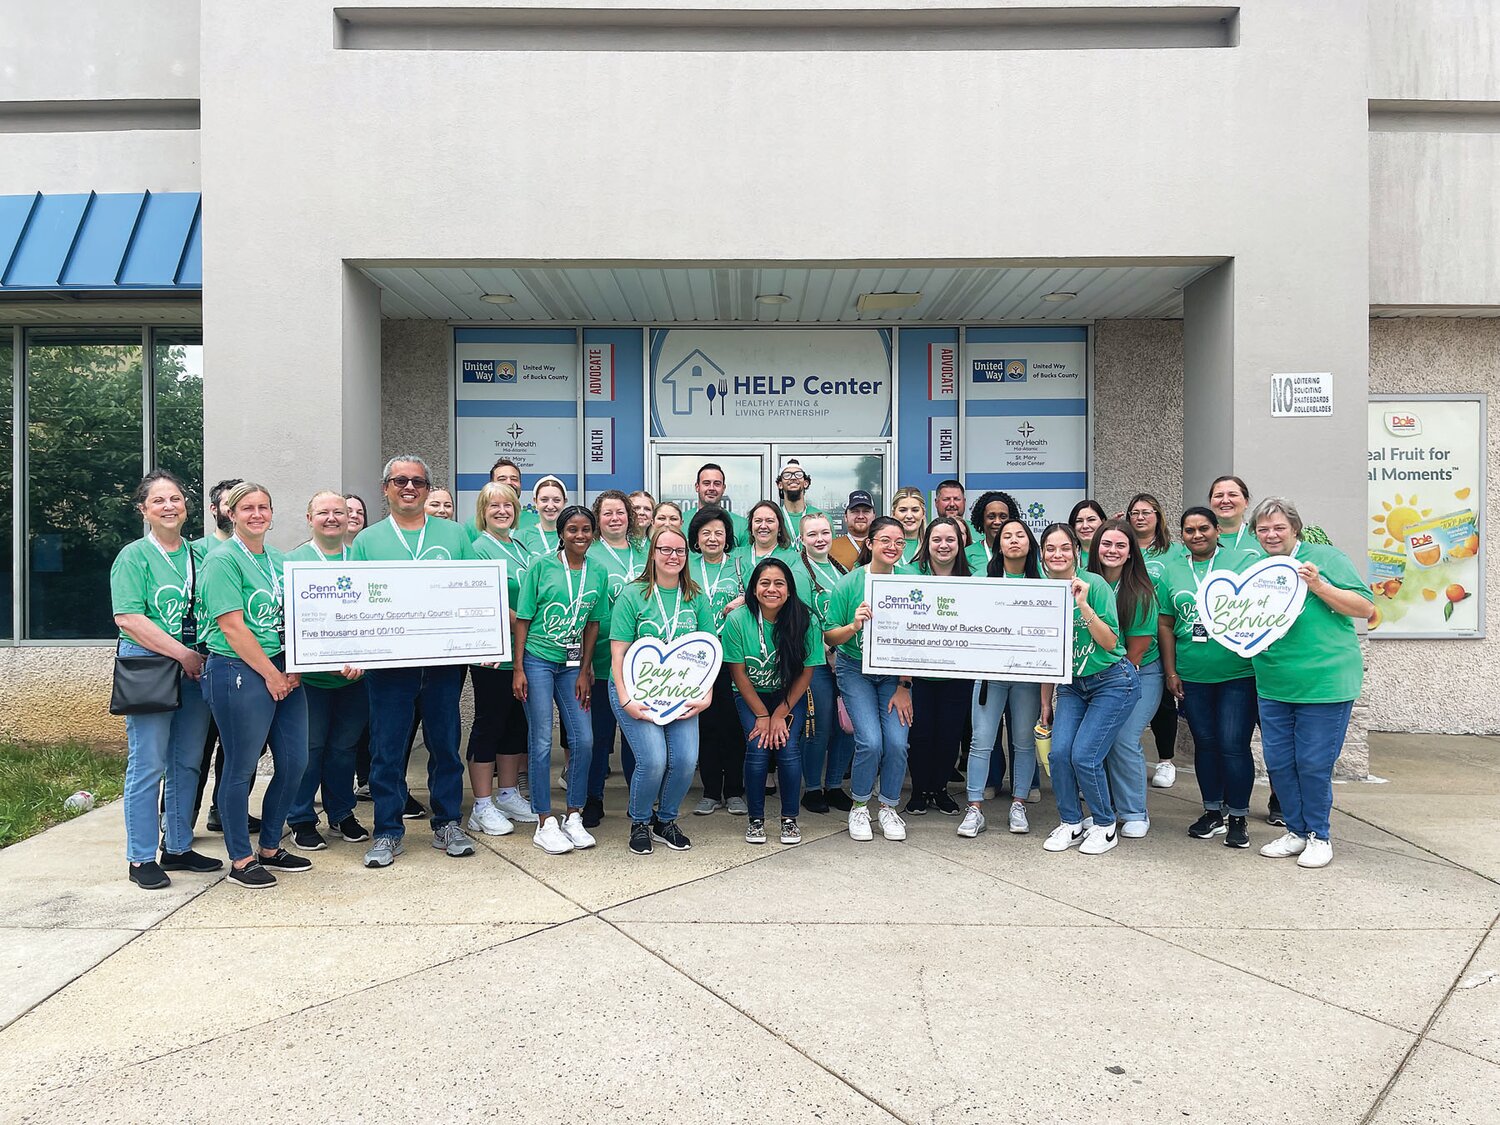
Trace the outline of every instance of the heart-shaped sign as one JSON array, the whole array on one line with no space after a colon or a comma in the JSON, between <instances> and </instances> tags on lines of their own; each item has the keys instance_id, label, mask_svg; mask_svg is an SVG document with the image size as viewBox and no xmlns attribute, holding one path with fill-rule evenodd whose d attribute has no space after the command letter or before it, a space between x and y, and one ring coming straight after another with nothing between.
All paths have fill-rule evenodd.
<instances>
[{"instance_id":1,"label":"heart-shaped sign","mask_svg":"<svg viewBox=\"0 0 1500 1125\"><path fill-rule=\"evenodd\" d=\"M1198 616L1212 639L1241 656L1250 657L1264 651L1288 632L1302 611L1307 594L1307 586L1298 573L1296 563L1288 556L1276 556L1263 559L1240 573L1219 569L1207 575L1197 593Z\"/></svg>"},{"instance_id":2,"label":"heart-shaped sign","mask_svg":"<svg viewBox=\"0 0 1500 1125\"><path fill-rule=\"evenodd\" d=\"M626 652L623 661L626 695L644 706L655 724L665 725L677 718L688 703L703 696L712 686L722 664L722 646L717 636L710 632L694 631L667 643L657 638L643 637L635 641Z\"/></svg>"}]
</instances>

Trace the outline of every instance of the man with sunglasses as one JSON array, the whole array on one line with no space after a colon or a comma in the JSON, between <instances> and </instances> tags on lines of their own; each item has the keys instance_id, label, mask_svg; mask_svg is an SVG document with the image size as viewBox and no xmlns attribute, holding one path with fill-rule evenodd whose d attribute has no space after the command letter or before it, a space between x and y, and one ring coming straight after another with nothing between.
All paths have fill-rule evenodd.
<instances>
[{"instance_id":1,"label":"man with sunglasses","mask_svg":"<svg viewBox=\"0 0 1500 1125\"><path fill-rule=\"evenodd\" d=\"M403 850L406 746L419 699L430 760L429 775L434 847L455 858L475 854L474 842L461 830L464 763L460 748L459 699L465 672L463 665L435 666L367 670L370 713L370 788L375 810L374 840L363 861L368 868L388 867ZM429 517L424 509L432 481L428 466L420 457L400 453L385 465L382 488L391 516L361 533L350 548L351 561L446 561L478 558L461 526L453 521Z\"/></svg>"}]
</instances>

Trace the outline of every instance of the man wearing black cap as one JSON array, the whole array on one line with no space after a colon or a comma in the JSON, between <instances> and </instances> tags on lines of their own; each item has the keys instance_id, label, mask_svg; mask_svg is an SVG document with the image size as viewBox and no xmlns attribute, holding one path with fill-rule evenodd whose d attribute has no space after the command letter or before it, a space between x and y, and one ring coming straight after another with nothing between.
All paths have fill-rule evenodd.
<instances>
[{"instance_id":1,"label":"man wearing black cap","mask_svg":"<svg viewBox=\"0 0 1500 1125\"><path fill-rule=\"evenodd\" d=\"M854 569L860 551L875 513L872 496L868 491L858 490L850 492L845 511L845 534L836 539L831 546L829 553L846 571Z\"/></svg>"}]
</instances>

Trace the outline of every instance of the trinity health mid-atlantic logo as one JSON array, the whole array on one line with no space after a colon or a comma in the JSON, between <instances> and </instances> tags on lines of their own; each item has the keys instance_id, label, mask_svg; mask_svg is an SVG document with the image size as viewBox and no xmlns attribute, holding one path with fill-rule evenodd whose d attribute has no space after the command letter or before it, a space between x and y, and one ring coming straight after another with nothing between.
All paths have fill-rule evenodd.
<instances>
[{"instance_id":1,"label":"trinity health mid-atlantic logo","mask_svg":"<svg viewBox=\"0 0 1500 1125\"><path fill-rule=\"evenodd\" d=\"M671 412L675 415L692 415L696 407L706 404L708 414L726 416L731 387L727 372L699 349L694 349L689 355L660 378L661 383L671 389Z\"/></svg>"}]
</instances>

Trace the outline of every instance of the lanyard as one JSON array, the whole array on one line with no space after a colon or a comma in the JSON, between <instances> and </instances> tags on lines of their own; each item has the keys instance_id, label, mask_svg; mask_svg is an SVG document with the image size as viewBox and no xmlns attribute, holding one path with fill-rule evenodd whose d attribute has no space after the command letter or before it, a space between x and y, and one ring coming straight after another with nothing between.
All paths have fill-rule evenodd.
<instances>
[{"instance_id":1,"label":"lanyard","mask_svg":"<svg viewBox=\"0 0 1500 1125\"><path fill-rule=\"evenodd\" d=\"M323 561L334 561L335 556L326 554L322 550L314 541L312 545ZM347 545L342 545L336 559L340 561L344 561L348 559L348 550Z\"/></svg>"},{"instance_id":2,"label":"lanyard","mask_svg":"<svg viewBox=\"0 0 1500 1125\"><path fill-rule=\"evenodd\" d=\"M577 631L582 598L587 588L587 560L585 559L580 570L580 581L577 595L574 594L571 577L572 571L565 558L559 560L563 569L568 592L568 596L571 607L570 611L569 636Z\"/></svg>"},{"instance_id":3,"label":"lanyard","mask_svg":"<svg viewBox=\"0 0 1500 1125\"><path fill-rule=\"evenodd\" d=\"M767 623L758 615L756 616L757 630L757 638L759 642L761 658L764 663L768 656L768 649L765 637L765 626ZM771 626L774 628L774 621Z\"/></svg>"},{"instance_id":4,"label":"lanyard","mask_svg":"<svg viewBox=\"0 0 1500 1125\"><path fill-rule=\"evenodd\" d=\"M812 567L823 592L829 592L837 585L838 571L830 565L828 569L833 574L831 578L825 575L823 566L809 556L805 556Z\"/></svg>"},{"instance_id":5,"label":"lanyard","mask_svg":"<svg viewBox=\"0 0 1500 1125\"><path fill-rule=\"evenodd\" d=\"M279 609L283 602L282 589L280 579L276 573L274 565L267 559L263 565L260 560L265 558L264 548L261 556L257 557L236 533L232 536L233 540L252 562L257 570L266 576L271 583L271 592Z\"/></svg>"},{"instance_id":6,"label":"lanyard","mask_svg":"<svg viewBox=\"0 0 1500 1125\"><path fill-rule=\"evenodd\" d=\"M549 548L546 537L548 533L538 524L536 529L543 549L543 554L556 554L560 549L560 535L558 546ZM559 534L554 531L554 535Z\"/></svg>"},{"instance_id":7,"label":"lanyard","mask_svg":"<svg viewBox=\"0 0 1500 1125\"><path fill-rule=\"evenodd\" d=\"M1208 569L1201 574L1198 572L1198 562L1190 556L1188 560L1190 571L1194 578L1196 586L1201 587L1208 574L1212 569L1214 561L1222 548L1216 547L1214 554L1207 562Z\"/></svg>"},{"instance_id":8,"label":"lanyard","mask_svg":"<svg viewBox=\"0 0 1500 1125\"><path fill-rule=\"evenodd\" d=\"M628 581L636 577L638 573L635 568L637 564L634 547L627 544L626 557L622 560L618 551L601 537L599 542L610 554L616 563L624 569L626 580Z\"/></svg>"},{"instance_id":9,"label":"lanyard","mask_svg":"<svg viewBox=\"0 0 1500 1125\"><path fill-rule=\"evenodd\" d=\"M186 549L185 573L178 571L169 554L156 538L153 532L148 531L146 537L161 555L175 575L186 581L190 582L194 572L194 566L191 547L184 539L183 544Z\"/></svg>"},{"instance_id":10,"label":"lanyard","mask_svg":"<svg viewBox=\"0 0 1500 1125\"><path fill-rule=\"evenodd\" d=\"M662 639L669 642L675 638L677 625L683 601L681 586L678 587L677 600L672 611L670 627L668 626L665 604L660 592L660 587L653 586L653 595L660 612L664 631Z\"/></svg>"},{"instance_id":11,"label":"lanyard","mask_svg":"<svg viewBox=\"0 0 1500 1125\"><path fill-rule=\"evenodd\" d=\"M709 580L706 560L700 556L700 573L703 579L702 584L711 602L715 597L723 576L724 571L730 560L727 555L721 557L717 571L712 581Z\"/></svg>"},{"instance_id":12,"label":"lanyard","mask_svg":"<svg viewBox=\"0 0 1500 1125\"><path fill-rule=\"evenodd\" d=\"M487 530L482 533L497 546L508 561L514 564L519 572L527 569L524 549L513 543L498 538Z\"/></svg>"},{"instance_id":13,"label":"lanyard","mask_svg":"<svg viewBox=\"0 0 1500 1125\"><path fill-rule=\"evenodd\" d=\"M403 548L407 550L413 560L419 559L422 553L428 521L424 515L424 523L418 537L415 548L411 547L407 542L401 528L392 521L392 528L397 540Z\"/></svg>"}]
</instances>

